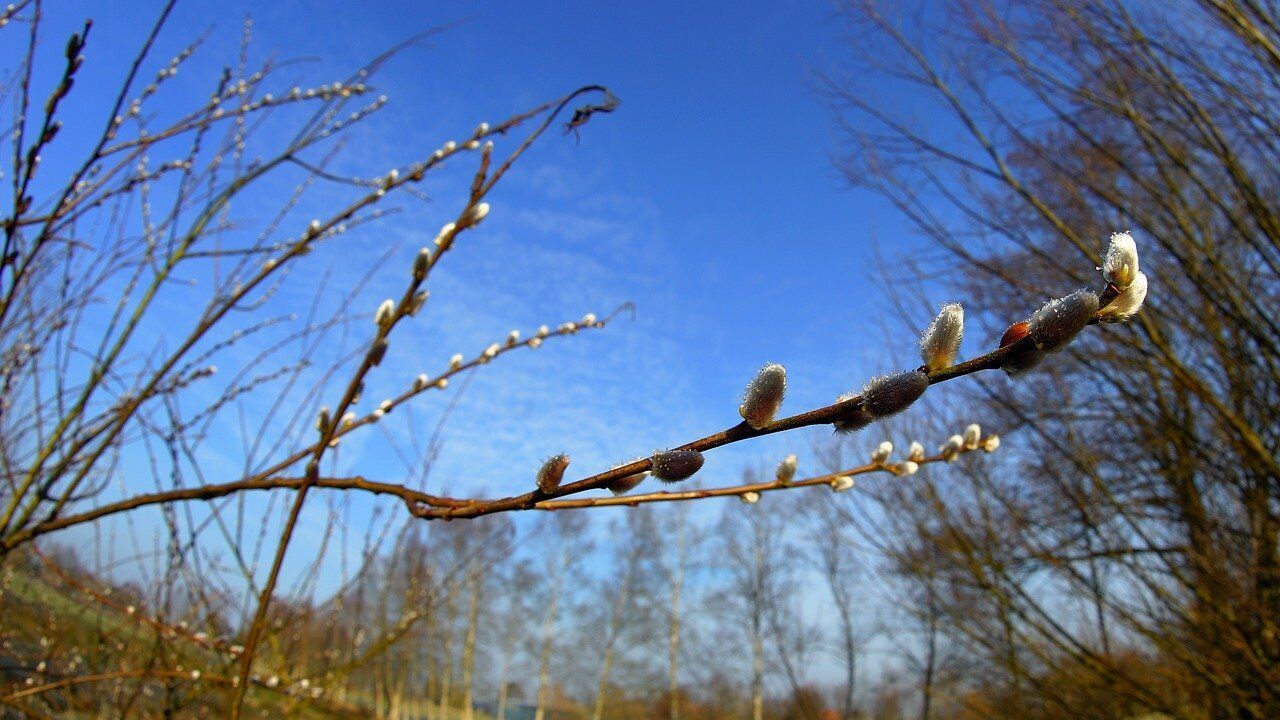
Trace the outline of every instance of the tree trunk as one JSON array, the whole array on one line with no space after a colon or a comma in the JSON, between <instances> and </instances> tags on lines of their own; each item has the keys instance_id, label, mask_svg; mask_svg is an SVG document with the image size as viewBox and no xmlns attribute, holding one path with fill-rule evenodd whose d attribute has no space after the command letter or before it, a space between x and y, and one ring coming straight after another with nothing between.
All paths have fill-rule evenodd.
<instances>
[{"instance_id":1,"label":"tree trunk","mask_svg":"<svg viewBox=\"0 0 1280 720\"><path fill-rule=\"evenodd\" d=\"M476 571L471 578L472 589L467 628L464 642L463 659L463 694L461 716L462 720L472 720L474 692L474 654L483 584L480 574Z\"/></svg>"},{"instance_id":2,"label":"tree trunk","mask_svg":"<svg viewBox=\"0 0 1280 720\"><path fill-rule=\"evenodd\" d=\"M558 571L553 579L544 627L544 634L541 654L539 674L539 689L534 720L545 720L550 688L550 660L553 647L554 629L564 572L566 571L570 557L565 549Z\"/></svg>"},{"instance_id":3,"label":"tree trunk","mask_svg":"<svg viewBox=\"0 0 1280 720\"><path fill-rule=\"evenodd\" d=\"M677 544L676 560L672 585L669 633L669 720L680 720L679 685L679 661L681 622L681 594L684 581L686 541L686 526L681 512Z\"/></svg>"}]
</instances>

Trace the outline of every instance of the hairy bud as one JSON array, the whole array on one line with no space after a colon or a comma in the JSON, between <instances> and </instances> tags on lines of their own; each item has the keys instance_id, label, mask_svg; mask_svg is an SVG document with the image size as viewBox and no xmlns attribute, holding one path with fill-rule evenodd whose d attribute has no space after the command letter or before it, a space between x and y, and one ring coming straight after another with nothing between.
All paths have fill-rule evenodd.
<instances>
[{"instance_id":1,"label":"hairy bud","mask_svg":"<svg viewBox=\"0 0 1280 720\"><path fill-rule=\"evenodd\" d=\"M390 299L385 299L379 306L375 314L375 323L380 326L384 327L388 325L394 316L395 305L394 301Z\"/></svg>"},{"instance_id":2,"label":"hairy bud","mask_svg":"<svg viewBox=\"0 0 1280 720\"><path fill-rule=\"evenodd\" d=\"M450 362L450 370L458 370L462 365L464 359L462 353L456 353L451 357Z\"/></svg>"},{"instance_id":3,"label":"hairy bud","mask_svg":"<svg viewBox=\"0 0 1280 720\"><path fill-rule=\"evenodd\" d=\"M908 456L908 460L918 462L924 459L924 447L920 442L913 441L909 447Z\"/></svg>"},{"instance_id":4,"label":"hairy bud","mask_svg":"<svg viewBox=\"0 0 1280 720\"><path fill-rule=\"evenodd\" d=\"M779 484L785 485L790 483L795 476L798 464L798 460L796 454L790 454L779 463L776 472L776 479Z\"/></svg>"},{"instance_id":5,"label":"hairy bud","mask_svg":"<svg viewBox=\"0 0 1280 720\"><path fill-rule=\"evenodd\" d=\"M846 491L854 487L855 483L854 479L852 477L845 475L841 475L832 479L830 484L834 492L841 492Z\"/></svg>"},{"instance_id":6,"label":"hairy bud","mask_svg":"<svg viewBox=\"0 0 1280 720\"><path fill-rule=\"evenodd\" d=\"M967 426L962 436L963 442L965 449L973 450L978 448L981 437L981 426L975 423Z\"/></svg>"},{"instance_id":7,"label":"hairy bud","mask_svg":"<svg viewBox=\"0 0 1280 720\"><path fill-rule=\"evenodd\" d=\"M318 413L315 425L317 431L322 435L329 432L331 425L330 409L326 406L321 408Z\"/></svg>"},{"instance_id":8,"label":"hairy bud","mask_svg":"<svg viewBox=\"0 0 1280 720\"><path fill-rule=\"evenodd\" d=\"M940 447L940 452L944 461L951 462L957 458L964 446L964 439L959 435L952 435L944 445Z\"/></svg>"},{"instance_id":9,"label":"hairy bud","mask_svg":"<svg viewBox=\"0 0 1280 720\"><path fill-rule=\"evenodd\" d=\"M991 435L984 440L982 444L982 449L989 453L993 452L999 448L1000 444L1000 437L997 435Z\"/></svg>"},{"instance_id":10,"label":"hairy bud","mask_svg":"<svg viewBox=\"0 0 1280 720\"><path fill-rule=\"evenodd\" d=\"M835 422L836 431L844 433L855 431L864 427L873 421L887 418L904 410L917 400L928 388L929 382L927 374L920 371L904 371L874 378L865 385L861 393L862 400L856 409L843 418ZM837 401L849 399L853 395L843 395Z\"/></svg>"},{"instance_id":11,"label":"hairy bud","mask_svg":"<svg viewBox=\"0 0 1280 720\"><path fill-rule=\"evenodd\" d=\"M457 228L456 224L452 222L445 224L440 230L433 242L437 246L443 246L450 237L456 232Z\"/></svg>"},{"instance_id":12,"label":"hairy bud","mask_svg":"<svg viewBox=\"0 0 1280 720\"><path fill-rule=\"evenodd\" d=\"M1139 273L1139 260L1135 242L1129 232L1112 233L1102 269L1105 279L1117 288L1122 290L1128 287L1136 278Z\"/></svg>"},{"instance_id":13,"label":"hairy bud","mask_svg":"<svg viewBox=\"0 0 1280 720\"><path fill-rule=\"evenodd\" d=\"M652 467L650 474L658 480L669 483L682 481L692 476L702 467L704 460L702 453L696 450L686 449L670 450L655 453L651 458Z\"/></svg>"},{"instance_id":14,"label":"hairy bud","mask_svg":"<svg viewBox=\"0 0 1280 720\"><path fill-rule=\"evenodd\" d=\"M605 484L605 487L616 496L623 495L638 486L646 477L647 473L643 471L616 479Z\"/></svg>"},{"instance_id":15,"label":"hairy bud","mask_svg":"<svg viewBox=\"0 0 1280 720\"><path fill-rule=\"evenodd\" d=\"M888 441L882 441L873 452L871 456L871 463L877 465L883 465L889 458L893 451L893 444Z\"/></svg>"},{"instance_id":16,"label":"hairy bud","mask_svg":"<svg viewBox=\"0 0 1280 720\"><path fill-rule=\"evenodd\" d=\"M431 252L428 247L421 248L414 261L412 273L414 279L420 281L424 279L430 266L431 256Z\"/></svg>"},{"instance_id":17,"label":"hairy bud","mask_svg":"<svg viewBox=\"0 0 1280 720\"><path fill-rule=\"evenodd\" d=\"M739 409L740 414L752 428L758 430L768 425L774 418L784 399L786 387L786 370L781 364L768 364L762 368L746 387L744 400Z\"/></svg>"},{"instance_id":18,"label":"hairy bud","mask_svg":"<svg viewBox=\"0 0 1280 720\"><path fill-rule=\"evenodd\" d=\"M891 468L895 474L902 476L908 476L916 474L919 469L919 465L916 461L908 460L895 465Z\"/></svg>"},{"instance_id":19,"label":"hairy bud","mask_svg":"<svg viewBox=\"0 0 1280 720\"><path fill-rule=\"evenodd\" d=\"M753 504L758 502L760 498L760 493L753 491L748 491L743 493L739 496L742 501L747 504Z\"/></svg>"},{"instance_id":20,"label":"hairy bud","mask_svg":"<svg viewBox=\"0 0 1280 720\"><path fill-rule=\"evenodd\" d=\"M1127 321L1139 312L1142 307L1148 292L1148 279L1144 273L1138 272L1132 282L1125 288L1107 305L1099 310L1097 317L1100 321L1111 323Z\"/></svg>"},{"instance_id":21,"label":"hairy bud","mask_svg":"<svg viewBox=\"0 0 1280 720\"><path fill-rule=\"evenodd\" d=\"M429 377L424 373L417 376L414 381L413 386L414 391L422 391L429 385Z\"/></svg>"},{"instance_id":22,"label":"hairy bud","mask_svg":"<svg viewBox=\"0 0 1280 720\"><path fill-rule=\"evenodd\" d=\"M1079 290L1065 297L1049 301L1032 315L1029 321L1028 333L1037 348L1046 352L1054 352L1061 349L1071 342L1080 331L1087 325L1097 311L1099 301L1097 295L1086 290Z\"/></svg>"},{"instance_id":23,"label":"hairy bud","mask_svg":"<svg viewBox=\"0 0 1280 720\"><path fill-rule=\"evenodd\" d=\"M569 465L569 457L564 454L558 454L546 460L539 470L536 480L538 489L543 493L550 494L558 488L566 470Z\"/></svg>"},{"instance_id":24,"label":"hairy bud","mask_svg":"<svg viewBox=\"0 0 1280 720\"><path fill-rule=\"evenodd\" d=\"M1006 359L1002 367L1010 376L1016 376L1033 368L1048 354L1065 348L1089 323L1097 312L1099 301L1097 295L1086 290L1080 290L1067 296L1049 301L1033 314L1027 323L1026 334L1033 341L1030 345ZM1006 331L1006 340L1015 333L1016 324Z\"/></svg>"},{"instance_id":25,"label":"hairy bud","mask_svg":"<svg viewBox=\"0 0 1280 720\"><path fill-rule=\"evenodd\" d=\"M958 353L963 334L964 312L960 303L951 303L942 306L940 311L923 335L921 341L921 349L922 359L927 370L932 371L944 369L953 365Z\"/></svg>"},{"instance_id":26,"label":"hairy bud","mask_svg":"<svg viewBox=\"0 0 1280 720\"><path fill-rule=\"evenodd\" d=\"M471 206L465 211L459 222L459 226L464 228L476 226L490 213L490 206L487 202L482 202Z\"/></svg>"},{"instance_id":27,"label":"hairy bud","mask_svg":"<svg viewBox=\"0 0 1280 720\"><path fill-rule=\"evenodd\" d=\"M869 382L863 391L863 405L875 419L880 420L896 414L906 409L912 404L927 390L929 383L927 374L917 371L906 371L879 377Z\"/></svg>"}]
</instances>

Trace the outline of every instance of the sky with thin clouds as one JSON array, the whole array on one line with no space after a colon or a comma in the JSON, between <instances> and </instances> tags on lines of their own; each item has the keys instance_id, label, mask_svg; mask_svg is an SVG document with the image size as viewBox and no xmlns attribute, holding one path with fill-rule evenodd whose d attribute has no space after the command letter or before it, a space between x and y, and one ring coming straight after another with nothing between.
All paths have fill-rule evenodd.
<instances>
[{"instance_id":1,"label":"sky with thin clouds","mask_svg":"<svg viewBox=\"0 0 1280 720\"><path fill-rule=\"evenodd\" d=\"M585 84L605 84L622 99L617 112L596 116L576 137L553 131L524 158L491 195L492 213L478 229L467 233L432 275L427 310L395 334L388 357L369 382L365 408L405 388L418 373L438 374L455 351L471 357L515 328L524 332L635 303L636 318L501 357L468 382L425 396L339 448L337 469L393 482L416 470L394 450L424 444L445 406L467 385L445 424L428 487L453 494L526 492L542 458L561 451L573 457L569 475L591 472L734 425L743 386L763 363L780 361L789 369L788 413L826 404L879 371L914 366L913 333L891 337L879 262L924 247L907 221L866 192L850 190L832 162L840 147L831 114L817 91L815 74L842 52L843 24L830 2L406 2L248 2L180 2L153 56L156 69L194 36L209 37L161 98L193 106L204 101L224 62L235 62L244 16L254 19L250 63L288 61L266 87L330 83L414 32L441 25L450 27L396 57L370 84L389 99L385 109L351 131L333 172L370 177L426 156L436 147ZM371 313L381 300L401 293L413 256L456 211L474 165L463 157L421 183L428 201L404 197L394 203L403 211L356 229L315 252L310 276L294 276L273 303L278 311L334 302L365 278L352 310ZM132 51L158 12L159 2L50 2L50 38L63 36L82 17L94 17L81 102L107 101ZM771 466L790 451L805 457L816 434L803 432L742 443L713 452L700 476L705 483L732 482L747 467ZM205 461L231 478L253 433L228 420ZM324 502L309 505L297 548L317 545L330 519ZM254 197L234 211L246 227L260 227L275 207ZM299 211L320 214L351 193L330 187L311 195ZM363 318L339 333L348 351L373 330ZM264 129L247 151L283 137L281 125ZM254 355L252 342L219 362L231 366ZM309 553L294 550L289 569L301 571ZM165 299L169 313L183 311L181 293ZM349 512L358 518L372 507L358 498ZM514 147L515 137L499 140L497 152ZM336 381L327 386L326 399L342 390Z\"/></svg>"}]
</instances>

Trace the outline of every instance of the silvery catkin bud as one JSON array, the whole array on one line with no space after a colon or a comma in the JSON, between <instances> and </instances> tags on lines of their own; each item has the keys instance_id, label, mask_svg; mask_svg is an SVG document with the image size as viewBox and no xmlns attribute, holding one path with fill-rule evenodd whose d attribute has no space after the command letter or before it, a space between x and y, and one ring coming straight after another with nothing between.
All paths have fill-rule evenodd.
<instances>
[{"instance_id":1,"label":"silvery catkin bud","mask_svg":"<svg viewBox=\"0 0 1280 720\"><path fill-rule=\"evenodd\" d=\"M605 487L609 490L616 496L623 495L638 486L646 477L647 473L643 471L616 479L605 484Z\"/></svg>"},{"instance_id":2,"label":"silvery catkin bud","mask_svg":"<svg viewBox=\"0 0 1280 720\"><path fill-rule=\"evenodd\" d=\"M569 457L564 454L558 454L546 460L538 472L536 481L538 489L543 493L550 494L557 489L569 464Z\"/></svg>"},{"instance_id":3,"label":"silvery catkin bud","mask_svg":"<svg viewBox=\"0 0 1280 720\"><path fill-rule=\"evenodd\" d=\"M650 474L658 480L669 483L682 481L692 476L702 467L704 460L702 453L696 450L686 449L677 449L657 452L650 458L652 466Z\"/></svg>"},{"instance_id":4,"label":"silvery catkin bud","mask_svg":"<svg viewBox=\"0 0 1280 720\"><path fill-rule=\"evenodd\" d=\"M959 435L953 435L948 440L940 449L940 453L945 461L950 462L954 460L960 453L963 448L964 444L963 438Z\"/></svg>"},{"instance_id":5,"label":"silvery catkin bud","mask_svg":"<svg viewBox=\"0 0 1280 720\"><path fill-rule=\"evenodd\" d=\"M779 484L785 485L791 482L796 473L798 462L796 454L790 454L779 463L776 472L776 479Z\"/></svg>"},{"instance_id":6,"label":"silvery catkin bud","mask_svg":"<svg viewBox=\"0 0 1280 720\"><path fill-rule=\"evenodd\" d=\"M394 315L395 303L390 299L385 299L379 306L375 314L375 323L380 326L385 326L390 323Z\"/></svg>"},{"instance_id":7,"label":"silvery catkin bud","mask_svg":"<svg viewBox=\"0 0 1280 720\"><path fill-rule=\"evenodd\" d=\"M854 487L855 483L854 478L846 475L840 475L831 480L831 486L834 492L841 492L846 491Z\"/></svg>"},{"instance_id":8,"label":"silvery catkin bud","mask_svg":"<svg viewBox=\"0 0 1280 720\"><path fill-rule=\"evenodd\" d=\"M1031 344L1006 359L1001 367L1012 377L1034 368L1048 354L1065 348L1090 322L1098 311L1099 299L1095 294L1086 290L1079 290L1067 296L1049 301L1034 313L1026 323L1025 334L1032 340ZM1006 338L1002 339L1002 346L1018 341L1012 337L1020 324L1014 324L1006 333Z\"/></svg>"},{"instance_id":9,"label":"silvery catkin bud","mask_svg":"<svg viewBox=\"0 0 1280 720\"><path fill-rule=\"evenodd\" d=\"M1049 301L1032 315L1029 321L1028 333L1037 348L1047 352L1054 352L1061 349L1071 342L1080 331L1084 329L1097 311L1099 302L1097 295L1087 290L1079 290L1065 297Z\"/></svg>"},{"instance_id":10,"label":"silvery catkin bud","mask_svg":"<svg viewBox=\"0 0 1280 720\"><path fill-rule=\"evenodd\" d=\"M774 418L784 399L786 387L786 372L782 365L774 363L765 365L750 382L745 391L744 400L739 409L741 415L752 428L758 430L768 425Z\"/></svg>"},{"instance_id":11,"label":"silvery catkin bud","mask_svg":"<svg viewBox=\"0 0 1280 720\"><path fill-rule=\"evenodd\" d=\"M924 455L925 453L923 445L917 441L913 441L909 447L908 456L908 460L918 462L924 459Z\"/></svg>"},{"instance_id":12,"label":"silvery catkin bud","mask_svg":"<svg viewBox=\"0 0 1280 720\"><path fill-rule=\"evenodd\" d=\"M412 274L414 279L419 281L424 279L430 266L431 254L429 247L421 248L414 261Z\"/></svg>"},{"instance_id":13,"label":"silvery catkin bud","mask_svg":"<svg viewBox=\"0 0 1280 720\"><path fill-rule=\"evenodd\" d=\"M1130 233L1112 233L1102 269L1103 274L1106 280L1121 290L1125 289L1135 280L1139 270L1139 260L1135 242Z\"/></svg>"},{"instance_id":14,"label":"silvery catkin bud","mask_svg":"<svg viewBox=\"0 0 1280 720\"><path fill-rule=\"evenodd\" d=\"M851 432L862 428L874 421L886 418L904 410L917 400L929 387L928 375L920 371L904 371L874 378L865 385L861 394L862 400L857 409L844 418L835 422L837 432ZM841 396L840 400L847 399L851 395Z\"/></svg>"},{"instance_id":15,"label":"silvery catkin bud","mask_svg":"<svg viewBox=\"0 0 1280 720\"><path fill-rule=\"evenodd\" d=\"M892 453L893 449L893 444L888 441L882 441L873 452L871 456L871 462L876 465L882 465L888 460Z\"/></svg>"},{"instance_id":16,"label":"silvery catkin bud","mask_svg":"<svg viewBox=\"0 0 1280 720\"><path fill-rule=\"evenodd\" d=\"M962 436L965 449L973 450L978 448L981 437L981 426L975 423L967 426Z\"/></svg>"},{"instance_id":17,"label":"silvery catkin bud","mask_svg":"<svg viewBox=\"0 0 1280 720\"><path fill-rule=\"evenodd\" d=\"M921 353L925 368L929 371L941 370L953 365L958 353L963 335L964 312L960 303L950 303L942 306L940 311L923 335L921 341Z\"/></svg>"},{"instance_id":18,"label":"silvery catkin bud","mask_svg":"<svg viewBox=\"0 0 1280 720\"><path fill-rule=\"evenodd\" d=\"M760 493L753 491L748 491L743 493L739 496L742 501L747 504L753 504L758 502L760 498Z\"/></svg>"},{"instance_id":19,"label":"silvery catkin bud","mask_svg":"<svg viewBox=\"0 0 1280 720\"><path fill-rule=\"evenodd\" d=\"M481 202L468 208L459 221L459 226L464 228L473 227L486 218L490 211L490 205L486 202Z\"/></svg>"}]
</instances>

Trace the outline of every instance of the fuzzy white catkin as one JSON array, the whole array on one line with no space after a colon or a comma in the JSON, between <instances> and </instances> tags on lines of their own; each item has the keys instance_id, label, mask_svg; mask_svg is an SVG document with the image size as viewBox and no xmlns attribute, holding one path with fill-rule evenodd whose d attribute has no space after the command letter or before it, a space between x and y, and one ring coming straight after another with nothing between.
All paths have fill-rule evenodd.
<instances>
[{"instance_id":1,"label":"fuzzy white catkin","mask_svg":"<svg viewBox=\"0 0 1280 720\"><path fill-rule=\"evenodd\" d=\"M460 353L456 353L451 357L450 362L450 367L452 370L456 370L460 368L463 362L463 355Z\"/></svg>"},{"instance_id":2,"label":"fuzzy white catkin","mask_svg":"<svg viewBox=\"0 0 1280 720\"><path fill-rule=\"evenodd\" d=\"M758 372L748 385L744 394L744 400L739 409L740 414L751 427L758 430L772 422L784 399L786 388L786 372L781 364L772 363L765 366Z\"/></svg>"},{"instance_id":3,"label":"fuzzy white catkin","mask_svg":"<svg viewBox=\"0 0 1280 720\"><path fill-rule=\"evenodd\" d=\"M1138 313L1142 307L1148 292L1148 280L1145 273L1138 272L1132 282L1120 292L1118 296L1098 312L1098 317L1101 321L1110 323L1126 321Z\"/></svg>"},{"instance_id":4,"label":"fuzzy white catkin","mask_svg":"<svg viewBox=\"0 0 1280 720\"><path fill-rule=\"evenodd\" d=\"M975 423L967 426L963 434L963 441L965 449L977 449L981 438L981 429L979 425Z\"/></svg>"},{"instance_id":5,"label":"fuzzy white catkin","mask_svg":"<svg viewBox=\"0 0 1280 720\"><path fill-rule=\"evenodd\" d=\"M385 299L379 306L375 314L375 323L380 326L385 326L392 320L394 313L395 305L394 301L390 299Z\"/></svg>"},{"instance_id":6,"label":"fuzzy white catkin","mask_svg":"<svg viewBox=\"0 0 1280 720\"><path fill-rule=\"evenodd\" d=\"M963 438L959 435L953 435L948 440L940 449L941 454L944 460L949 462L955 459L960 453L964 445Z\"/></svg>"},{"instance_id":7,"label":"fuzzy white catkin","mask_svg":"<svg viewBox=\"0 0 1280 720\"><path fill-rule=\"evenodd\" d=\"M963 308L958 302L942 305L939 313L924 333L921 340L921 356L927 370L932 371L944 369L953 365L958 354L963 334L964 315Z\"/></svg>"},{"instance_id":8,"label":"fuzzy white catkin","mask_svg":"<svg viewBox=\"0 0 1280 720\"><path fill-rule=\"evenodd\" d=\"M925 451L923 445L917 441L913 441L909 448L908 459L912 461L918 462L924 458Z\"/></svg>"},{"instance_id":9,"label":"fuzzy white catkin","mask_svg":"<svg viewBox=\"0 0 1280 720\"><path fill-rule=\"evenodd\" d=\"M468 208L460 220L461 227L472 227L478 224L486 218L490 211L490 205L486 202L482 202Z\"/></svg>"},{"instance_id":10,"label":"fuzzy white catkin","mask_svg":"<svg viewBox=\"0 0 1280 720\"><path fill-rule=\"evenodd\" d=\"M759 501L761 495L757 492L749 491L739 495L742 501L747 504L753 504Z\"/></svg>"},{"instance_id":11,"label":"fuzzy white catkin","mask_svg":"<svg viewBox=\"0 0 1280 720\"><path fill-rule=\"evenodd\" d=\"M798 464L798 460L796 454L789 454L779 464L776 473L776 480L781 484L785 484L790 483L795 476Z\"/></svg>"},{"instance_id":12,"label":"fuzzy white catkin","mask_svg":"<svg viewBox=\"0 0 1280 720\"><path fill-rule=\"evenodd\" d=\"M855 482L853 478L845 475L835 477L831 482L832 491L839 492L846 491L854 487Z\"/></svg>"},{"instance_id":13,"label":"fuzzy white catkin","mask_svg":"<svg viewBox=\"0 0 1280 720\"><path fill-rule=\"evenodd\" d=\"M1136 278L1139 272L1139 260L1135 242L1131 234L1126 232L1112 234L1102 269L1104 277L1112 284L1122 290L1128 287Z\"/></svg>"},{"instance_id":14,"label":"fuzzy white catkin","mask_svg":"<svg viewBox=\"0 0 1280 720\"><path fill-rule=\"evenodd\" d=\"M878 465L884 464L888 460L892 453L893 449L893 444L888 441L882 441L873 452L871 456L872 463Z\"/></svg>"}]
</instances>

